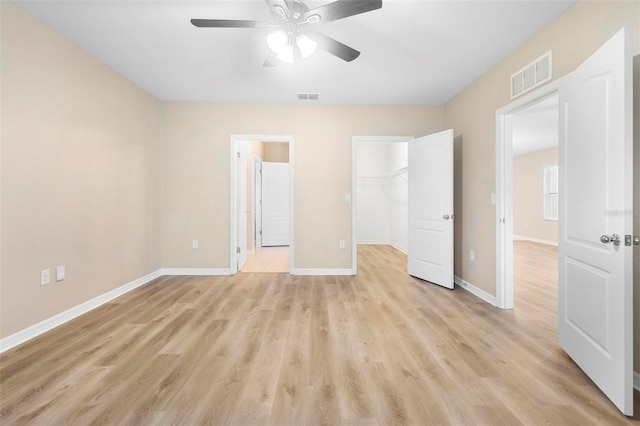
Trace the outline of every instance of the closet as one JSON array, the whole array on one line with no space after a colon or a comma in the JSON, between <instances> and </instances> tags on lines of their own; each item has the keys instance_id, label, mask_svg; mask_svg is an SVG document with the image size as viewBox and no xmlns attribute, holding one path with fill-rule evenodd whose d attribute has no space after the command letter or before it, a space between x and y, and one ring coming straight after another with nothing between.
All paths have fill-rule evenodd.
<instances>
[{"instance_id":1,"label":"closet","mask_svg":"<svg viewBox=\"0 0 640 426\"><path fill-rule=\"evenodd\" d=\"M389 244L406 253L408 244L408 180L407 168L408 160L408 142L363 142L357 144L356 174L357 186L356 198L357 208L357 244Z\"/></svg>"}]
</instances>

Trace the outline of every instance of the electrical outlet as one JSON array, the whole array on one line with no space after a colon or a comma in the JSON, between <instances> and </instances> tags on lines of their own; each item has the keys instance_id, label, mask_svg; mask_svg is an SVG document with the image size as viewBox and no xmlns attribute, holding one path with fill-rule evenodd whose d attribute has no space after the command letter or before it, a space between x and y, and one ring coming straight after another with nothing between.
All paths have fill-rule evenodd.
<instances>
[{"instance_id":1,"label":"electrical outlet","mask_svg":"<svg viewBox=\"0 0 640 426\"><path fill-rule=\"evenodd\" d=\"M192 243L192 248L194 249L198 249L199 247L199 240L193 240Z\"/></svg>"},{"instance_id":2,"label":"electrical outlet","mask_svg":"<svg viewBox=\"0 0 640 426\"><path fill-rule=\"evenodd\" d=\"M339 240L339 247L340 249L344 249L345 247L345 240Z\"/></svg>"},{"instance_id":3,"label":"electrical outlet","mask_svg":"<svg viewBox=\"0 0 640 426\"><path fill-rule=\"evenodd\" d=\"M50 283L50 269L46 269L41 271L41 283L39 283L43 286L46 285Z\"/></svg>"},{"instance_id":4,"label":"electrical outlet","mask_svg":"<svg viewBox=\"0 0 640 426\"><path fill-rule=\"evenodd\" d=\"M351 194L345 194L344 199L345 199L345 203L351 203L352 199Z\"/></svg>"},{"instance_id":5,"label":"electrical outlet","mask_svg":"<svg viewBox=\"0 0 640 426\"><path fill-rule=\"evenodd\" d=\"M55 277L57 282L64 280L66 275L65 268L65 266L58 266L55 271L56 273L56 277Z\"/></svg>"},{"instance_id":6,"label":"electrical outlet","mask_svg":"<svg viewBox=\"0 0 640 426\"><path fill-rule=\"evenodd\" d=\"M475 262L475 251L473 250L469 250L469 259L471 262Z\"/></svg>"}]
</instances>

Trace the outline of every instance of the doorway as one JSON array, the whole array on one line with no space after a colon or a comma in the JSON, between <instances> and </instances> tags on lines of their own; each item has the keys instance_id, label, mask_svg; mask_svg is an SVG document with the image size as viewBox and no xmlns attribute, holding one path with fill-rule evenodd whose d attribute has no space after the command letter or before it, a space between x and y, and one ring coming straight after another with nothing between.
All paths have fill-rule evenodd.
<instances>
[{"instance_id":1,"label":"doorway","mask_svg":"<svg viewBox=\"0 0 640 426\"><path fill-rule=\"evenodd\" d=\"M232 135L231 139L230 230L230 269L232 273L243 272L292 272L294 265L294 243L293 204L294 185L293 178L293 135ZM262 178L265 164L274 164L287 169L279 172L279 180L286 179L287 186L279 196L279 203L284 206L279 212L277 223L279 235L286 235L286 241L279 239L276 246L266 247L263 230L265 223L264 195Z\"/></svg>"},{"instance_id":2,"label":"doorway","mask_svg":"<svg viewBox=\"0 0 640 426\"><path fill-rule=\"evenodd\" d=\"M496 226L496 307L503 309L514 309L514 230L522 234L529 233L530 220L520 216L518 227L514 227L514 158L541 147L551 149L549 133L553 132L554 121L548 118L555 107L555 117L556 147L558 130L557 113L558 81L552 82L498 110L496 114L496 133L497 137L496 152L496 219L500 226ZM536 127L543 116L548 128L544 133L536 131ZM526 208L526 195L522 198L524 205L519 208ZM545 142L535 142L543 137ZM540 180L544 179L541 173Z\"/></svg>"},{"instance_id":3,"label":"doorway","mask_svg":"<svg viewBox=\"0 0 640 426\"><path fill-rule=\"evenodd\" d=\"M358 244L387 244L406 254L408 234L408 175L407 171L408 161L408 142L414 138L410 136L395 137L381 136L375 137L357 136L352 138L352 239L352 266L353 274L357 274L357 252Z\"/></svg>"},{"instance_id":4,"label":"doorway","mask_svg":"<svg viewBox=\"0 0 640 426\"><path fill-rule=\"evenodd\" d=\"M559 199L558 180L558 95L553 94L513 112L512 123L513 216L514 288L514 308L529 307L538 303L547 303L545 298L539 298L537 292L550 292L555 299L557 291L558 203Z\"/></svg>"}]
</instances>

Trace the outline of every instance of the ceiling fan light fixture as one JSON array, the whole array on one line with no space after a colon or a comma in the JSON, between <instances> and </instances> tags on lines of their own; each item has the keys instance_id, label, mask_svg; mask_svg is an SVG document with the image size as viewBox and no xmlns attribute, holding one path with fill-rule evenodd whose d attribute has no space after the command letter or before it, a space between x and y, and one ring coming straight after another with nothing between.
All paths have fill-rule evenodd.
<instances>
[{"instance_id":1,"label":"ceiling fan light fixture","mask_svg":"<svg viewBox=\"0 0 640 426\"><path fill-rule=\"evenodd\" d=\"M301 33L296 39L296 43L300 51L301 58L306 58L312 55L316 50L318 44L307 36Z\"/></svg>"},{"instance_id":2,"label":"ceiling fan light fixture","mask_svg":"<svg viewBox=\"0 0 640 426\"><path fill-rule=\"evenodd\" d=\"M288 63L293 63L294 60L293 55L293 46L291 45L285 45L277 55L276 58L277 59L283 62Z\"/></svg>"},{"instance_id":3,"label":"ceiling fan light fixture","mask_svg":"<svg viewBox=\"0 0 640 426\"><path fill-rule=\"evenodd\" d=\"M269 47L273 52L278 54L282 52L286 48L288 44L288 36L286 32L282 30L280 30L270 33L267 37L267 43Z\"/></svg>"}]
</instances>

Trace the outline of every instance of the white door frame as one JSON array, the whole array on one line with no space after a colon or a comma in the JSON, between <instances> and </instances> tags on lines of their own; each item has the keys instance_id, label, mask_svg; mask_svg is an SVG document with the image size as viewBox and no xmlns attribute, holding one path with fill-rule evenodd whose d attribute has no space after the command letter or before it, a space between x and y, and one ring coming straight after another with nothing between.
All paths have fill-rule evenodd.
<instances>
[{"instance_id":1,"label":"white door frame","mask_svg":"<svg viewBox=\"0 0 640 426\"><path fill-rule=\"evenodd\" d=\"M259 231L261 231L261 217L262 213L261 202L261 186L262 182L261 175L261 165L263 161L259 156L255 156L253 166L254 174L253 209L254 251L260 246L262 246L262 239ZM258 229L258 223L260 220L260 229Z\"/></svg>"},{"instance_id":2,"label":"white door frame","mask_svg":"<svg viewBox=\"0 0 640 426\"><path fill-rule=\"evenodd\" d=\"M496 307L503 309L513 309L514 305L513 234L513 182L512 123L513 113L529 106L547 97L557 93L562 77L543 86L500 108L496 112L496 265ZM563 198L563 193L558 195Z\"/></svg>"},{"instance_id":3,"label":"white door frame","mask_svg":"<svg viewBox=\"0 0 640 426\"><path fill-rule=\"evenodd\" d=\"M363 143L380 143L405 142L407 143L415 138L414 136L352 136L352 189L351 193L352 217L351 227L352 227L351 243L352 249L352 274L357 275L357 145Z\"/></svg>"},{"instance_id":4,"label":"white door frame","mask_svg":"<svg viewBox=\"0 0 640 426\"><path fill-rule=\"evenodd\" d=\"M294 135L246 135L232 134L230 137L230 210L229 249L229 267L231 275L237 273L237 255L236 251L237 245L237 185L236 183L237 177L235 154L239 149L239 143L244 141L251 142L287 142L289 145L289 171L290 177L289 194L290 234L289 257L289 273L291 274L294 269L295 240L294 227Z\"/></svg>"}]
</instances>

